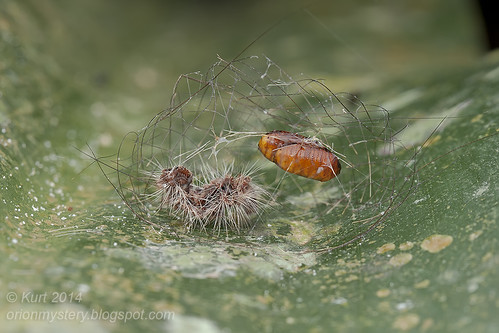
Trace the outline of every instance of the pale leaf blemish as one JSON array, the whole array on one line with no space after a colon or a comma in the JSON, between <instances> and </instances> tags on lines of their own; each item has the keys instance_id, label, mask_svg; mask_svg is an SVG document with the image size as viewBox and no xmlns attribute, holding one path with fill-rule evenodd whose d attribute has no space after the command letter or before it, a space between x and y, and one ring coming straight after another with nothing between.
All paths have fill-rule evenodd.
<instances>
[{"instance_id":1,"label":"pale leaf blemish","mask_svg":"<svg viewBox=\"0 0 499 333\"><path fill-rule=\"evenodd\" d=\"M477 291L484 280L484 277L482 276L476 276L478 277L471 278L468 282L467 286L467 290L469 293L473 293Z\"/></svg>"},{"instance_id":2,"label":"pale leaf blemish","mask_svg":"<svg viewBox=\"0 0 499 333\"><path fill-rule=\"evenodd\" d=\"M406 331L410 330L414 328L418 325L420 321L420 317L416 314L409 313L397 317L394 322L392 326L396 329L404 331Z\"/></svg>"},{"instance_id":3,"label":"pale leaf blemish","mask_svg":"<svg viewBox=\"0 0 499 333\"><path fill-rule=\"evenodd\" d=\"M401 253L396 255L390 259L389 264L395 267L400 267L406 264L411 261L413 257L411 254L407 253Z\"/></svg>"},{"instance_id":4,"label":"pale leaf blemish","mask_svg":"<svg viewBox=\"0 0 499 333\"><path fill-rule=\"evenodd\" d=\"M426 279L424 280L423 280L415 284L414 287L418 289L422 289L427 288L430 284L430 280Z\"/></svg>"},{"instance_id":5,"label":"pale leaf blemish","mask_svg":"<svg viewBox=\"0 0 499 333\"><path fill-rule=\"evenodd\" d=\"M410 300L406 300L406 301L398 303L395 306L396 309L400 311L405 311L413 308L414 306L413 302Z\"/></svg>"},{"instance_id":6,"label":"pale leaf blemish","mask_svg":"<svg viewBox=\"0 0 499 333\"><path fill-rule=\"evenodd\" d=\"M333 298L331 301L332 304L340 305L348 303L348 300L347 299L342 297L337 297L339 298Z\"/></svg>"},{"instance_id":7,"label":"pale leaf blemish","mask_svg":"<svg viewBox=\"0 0 499 333\"><path fill-rule=\"evenodd\" d=\"M414 201L414 204L419 204L419 203L428 199L428 196L425 196L425 197L418 199Z\"/></svg>"},{"instance_id":8,"label":"pale leaf blemish","mask_svg":"<svg viewBox=\"0 0 499 333\"><path fill-rule=\"evenodd\" d=\"M291 235L289 235L290 240L297 242L298 244L303 245L310 241L312 237L313 229L312 225L303 221L291 221L291 228L292 230Z\"/></svg>"},{"instance_id":9,"label":"pale leaf blemish","mask_svg":"<svg viewBox=\"0 0 499 333\"><path fill-rule=\"evenodd\" d=\"M376 292L377 297L382 298L388 297L390 295L391 291L389 289L383 288L385 289L381 289Z\"/></svg>"},{"instance_id":10,"label":"pale leaf blemish","mask_svg":"<svg viewBox=\"0 0 499 333\"><path fill-rule=\"evenodd\" d=\"M425 331L431 328L434 324L434 323L433 319L429 318L427 319L425 319L421 325L421 330L424 331Z\"/></svg>"},{"instance_id":11,"label":"pale leaf blemish","mask_svg":"<svg viewBox=\"0 0 499 333\"><path fill-rule=\"evenodd\" d=\"M334 272L335 276L339 277L337 276L342 276L346 274L347 273L346 270L341 269L336 271L335 270L335 274Z\"/></svg>"},{"instance_id":12,"label":"pale leaf blemish","mask_svg":"<svg viewBox=\"0 0 499 333\"><path fill-rule=\"evenodd\" d=\"M478 114L478 115L472 118L471 121L473 123L481 120L483 116L483 114Z\"/></svg>"},{"instance_id":13,"label":"pale leaf blemish","mask_svg":"<svg viewBox=\"0 0 499 333\"><path fill-rule=\"evenodd\" d=\"M489 187L489 184L487 183L485 183L481 186L474 192L473 197L477 198L478 197L479 197L487 191Z\"/></svg>"},{"instance_id":14,"label":"pale leaf blemish","mask_svg":"<svg viewBox=\"0 0 499 333\"><path fill-rule=\"evenodd\" d=\"M482 262L486 262L490 260L493 256L494 255L490 252L488 252L482 257L481 261L482 259Z\"/></svg>"},{"instance_id":15,"label":"pale leaf blemish","mask_svg":"<svg viewBox=\"0 0 499 333\"><path fill-rule=\"evenodd\" d=\"M430 236L423 240L424 241L420 244L422 249L431 253L437 253L447 247L452 243L453 239L453 237L449 235L443 235L435 234Z\"/></svg>"},{"instance_id":16,"label":"pale leaf blemish","mask_svg":"<svg viewBox=\"0 0 499 333\"><path fill-rule=\"evenodd\" d=\"M359 279L357 275L352 274L350 275L349 276L345 278L345 282L350 282L355 281Z\"/></svg>"},{"instance_id":17,"label":"pale leaf blemish","mask_svg":"<svg viewBox=\"0 0 499 333\"><path fill-rule=\"evenodd\" d=\"M469 240L472 241L473 241L482 235L483 231L481 230L473 232L469 236Z\"/></svg>"},{"instance_id":18,"label":"pale leaf blemish","mask_svg":"<svg viewBox=\"0 0 499 333\"><path fill-rule=\"evenodd\" d=\"M378 248L377 251L378 254L382 254L393 250L395 249L395 244L393 243L386 243Z\"/></svg>"},{"instance_id":19,"label":"pale leaf blemish","mask_svg":"<svg viewBox=\"0 0 499 333\"><path fill-rule=\"evenodd\" d=\"M412 249L414 245L414 243L410 241L406 241L408 242L405 242L399 245L399 249L403 251L406 251Z\"/></svg>"}]
</instances>

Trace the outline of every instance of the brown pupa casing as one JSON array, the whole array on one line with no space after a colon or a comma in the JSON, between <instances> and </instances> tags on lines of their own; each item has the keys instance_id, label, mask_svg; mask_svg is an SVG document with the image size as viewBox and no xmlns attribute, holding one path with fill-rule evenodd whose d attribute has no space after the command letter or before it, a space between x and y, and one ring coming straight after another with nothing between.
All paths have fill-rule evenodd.
<instances>
[{"instance_id":1,"label":"brown pupa casing","mask_svg":"<svg viewBox=\"0 0 499 333\"><path fill-rule=\"evenodd\" d=\"M337 156L324 146L320 145L317 141L298 134L285 131L272 131L262 136L258 144L258 148L267 159L273 162L285 171L301 176L323 182L328 181L340 174L341 166Z\"/></svg>"}]
</instances>

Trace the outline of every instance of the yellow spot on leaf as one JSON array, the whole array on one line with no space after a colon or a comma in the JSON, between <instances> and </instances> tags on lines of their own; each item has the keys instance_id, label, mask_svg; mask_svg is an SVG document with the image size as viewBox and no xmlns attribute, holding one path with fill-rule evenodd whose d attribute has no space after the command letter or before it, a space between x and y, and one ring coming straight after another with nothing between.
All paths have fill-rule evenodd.
<instances>
[{"instance_id":1,"label":"yellow spot on leaf","mask_svg":"<svg viewBox=\"0 0 499 333\"><path fill-rule=\"evenodd\" d=\"M389 264L395 267L399 267L404 265L411 261L413 257L411 254L407 253L401 253L396 255L390 259Z\"/></svg>"},{"instance_id":2,"label":"yellow spot on leaf","mask_svg":"<svg viewBox=\"0 0 499 333\"><path fill-rule=\"evenodd\" d=\"M423 280L419 282L414 285L415 288L420 289L427 288L430 284L430 280L426 279L424 280Z\"/></svg>"},{"instance_id":3,"label":"yellow spot on leaf","mask_svg":"<svg viewBox=\"0 0 499 333\"><path fill-rule=\"evenodd\" d=\"M385 288L386 289L381 289L376 292L377 297L382 298L388 297L390 294L391 293L390 290Z\"/></svg>"},{"instance_id":4,"label":"yellow spot on leaf","mask_svg":"<svg viewBox=\"0 0 499 333\"><path fill-rule=\"evenodd\" d=\"M483 232L482 230L478 230L480 231L473 232L473 233L469 235L469 240L472 241L473 241L479 237Z\"/></svg>"},{"instance_id":5,"label":"yellow spot on leaf","mask_svg":"<svg viewBox=\"0 0 499 333\"><path fill-rule=\"evenodd\" d=\"M393 324L393 328L398 329L403 331L407 331L412 329L418 325L420 321L420 317L416 314L414 314L408 313L410 314L405 314L397 317L394 322Z\"/></svg>"},{"instance_id":6,"label":"yellow spot on leaf","mask_svg":"<svg viewBox=\"0 0 499 333\"><path fill-rule=\"evenodd\" d=\"M472 118L471 122L473 123L479 121L480 121L483 116L483 114L480 114Z\"/></svg>"},{"instance_id":7,"label":"yellow spot on leaf","mask_svg":"<svg viewBox=\"0 0 499 333\"><path fill-rule=\"evenodd\" d=\"M434 324L434 323L433 319L429 318L424 320L421 326L421 330L424 331L426 331L431 328Z\"/></svg>"},{"instance_id":8,"label":"yellow spot on leaf","mask_svg":"<svg viewBox=\"0 0 499 333\"><path fill-rule=\"evenodd\" d=\"M391 243L386 243L378 248L377 251L378 254L382 254L395 249L395 244Z\"/></svg>"},{"instance_id":9,"label":"yellow spot on leaf","mask_svg":"<svg viewBox=\"0 0 499 333\"><path fill-rule=\"evenodd\" d=\"M493 257L493 254L491 252L487 252L482 258L482 260L481 258L482 262L485 262L489 260Z\"/></svg>"},{"instance_id":10,"label":"yellow spot on leaf","mask_svg":"<svg viewBox=\"0 0 499 333\"><path fill-rule=\"evenodd\" d=\"M346 274L347 273L346 270L344 270L340 269L340 270L335 271L335 276L341 276Z\"/></svg>"},{"instance_id":11,"label":"yellow spot on leaf","mask_svg":"<svg viewBox=\"0 0 499 333\"><path fill-rule=\"evenodd\" d=\"M453 240L452 236L448 235L442 235L436 234L428 237L422 242L421 247L422 249L427 251L431 253L435 253L439 252L451 244Z\"/></svg>"},{"instance_id":12,"label":"yellow spot on leaf","mask_svg":"<svg viewBox=\"0 0 499 333\"><path fill-rule=\"evenodd\" d=\"M345 282L350 282L355 281L359 279L358 276L351 274L353 275L351 275L346 278L345 277Z\"/></svg>"}]
</instances>

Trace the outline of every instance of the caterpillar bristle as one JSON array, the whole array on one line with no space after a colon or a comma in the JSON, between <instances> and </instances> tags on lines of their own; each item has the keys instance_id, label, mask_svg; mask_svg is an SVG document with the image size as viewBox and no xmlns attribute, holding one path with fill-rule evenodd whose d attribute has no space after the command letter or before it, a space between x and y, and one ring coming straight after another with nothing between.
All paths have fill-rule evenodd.
<instances>
[{"instance_id":1,"label":"caterpillar bristle","mask_svg":"<svg viewBox=\"0 0 499 333\"><path fill-rule=\"evenodd\" d=\"M220 233L222 230L239 232L254 225L254 217L259 215L268 204L268 193L260 186L253 181L251 176L253 172L251 168L243 171L239 174L233 175L234 165L225 165L221 172L203 165L201 175L202 180L199 185L193 184L193 175L191 171L183 166L178 166L163 169L159 172L149 173L155 180L156 191L148 195L150 199L154 200L158 206L157 211L165 210L171 215L180 216L188 230L212 228Z\"/></svg>"}]
</instances>

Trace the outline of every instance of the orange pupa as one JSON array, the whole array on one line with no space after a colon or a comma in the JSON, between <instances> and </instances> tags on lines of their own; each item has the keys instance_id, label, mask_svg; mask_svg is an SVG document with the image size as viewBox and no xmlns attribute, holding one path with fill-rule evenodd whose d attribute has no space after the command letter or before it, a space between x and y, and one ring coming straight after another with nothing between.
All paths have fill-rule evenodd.
<instances>
[{"instance_id":1,"label":"orange pupa","mask_svg":"<svg viewBox=\"0 0 499 333\"><path fill-rule=\"evenodd\" d=\"M340 162L335 154L315 140L298 134L285 131L276 130L268 133L262 136L258 144L258 148L266 158L274 163L287 172L311 179L317 180L323 182L328 181L339 175L341 168Z\"/></svg>"}]
</instances>

